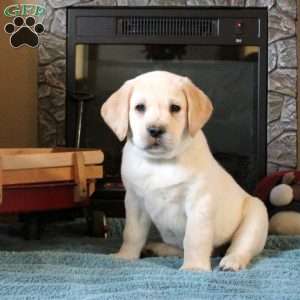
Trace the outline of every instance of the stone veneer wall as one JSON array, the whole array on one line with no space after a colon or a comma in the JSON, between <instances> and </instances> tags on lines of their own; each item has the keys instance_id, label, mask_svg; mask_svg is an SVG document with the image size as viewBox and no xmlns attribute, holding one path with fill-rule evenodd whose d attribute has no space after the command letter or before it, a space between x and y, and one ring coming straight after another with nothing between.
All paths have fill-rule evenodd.
<instances>
[{"instance_id":1,"label":"stone veneer wall","mask_svg":"<svg viewBox=\"0 0 300 300\"><path fill-rule=\"evenodd\" d=\"M269 7L269 54L268 69L269 73L268 80L268 172L296 167L297 161L296 151L297 131L296 98L297 61L296 52L296 33L295 29L296 17L296 0L172 0L81 0L39 0L39 3L45 5L48 12L42 21L47 31L40 37L39 58L39 138L40 146L52 146L64 144L65 100L65 81L66 61L65 48L66 26L66 6L94 6L145 6L149 5L162 6L172 5L185 6L227 6L250 7Z\"/></svg>"}]
</instances>

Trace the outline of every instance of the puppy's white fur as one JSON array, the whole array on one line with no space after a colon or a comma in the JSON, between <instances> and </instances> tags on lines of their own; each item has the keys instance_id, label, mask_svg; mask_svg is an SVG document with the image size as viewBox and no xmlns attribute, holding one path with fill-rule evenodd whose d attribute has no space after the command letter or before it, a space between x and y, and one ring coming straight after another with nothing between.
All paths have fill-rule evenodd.
<instances>
[{"instance_id":1,"label":"puppy's white fur","mask_svg":"<svg viewBox=\"0 0 300 300\"><path fill-rule=\"evenodd\" d=\"M188 79L174 74L162 71L154 71L139 76L127 82L103 104L101 111L102 117L121 140L128 137L124 148L121 173L126 190L125 206L126 210L126 222L123 237L123 244L116 256L126 259L138 259L146 241L151 222L155 224L159 231L165 244L152 245L151 249L163 255L181 255L183 250L184 261L182 269L209 271L211 267L210 258L213 248L230 241L232 242L220 264L222 269L238 270L246 267L250 260L262 250L265 244L268 230L268 219L266 210L262 201L247 194L218 163L212 155L204 135L201 129L212 113L212 105L207 96ZM164 128L166 132L157 138L150 136L147 128L152 126ZM180 111L170 111L173 104L180 107ZM142 104L145 109L141 111L137 109Z\"/></svg>"}]
</instances>

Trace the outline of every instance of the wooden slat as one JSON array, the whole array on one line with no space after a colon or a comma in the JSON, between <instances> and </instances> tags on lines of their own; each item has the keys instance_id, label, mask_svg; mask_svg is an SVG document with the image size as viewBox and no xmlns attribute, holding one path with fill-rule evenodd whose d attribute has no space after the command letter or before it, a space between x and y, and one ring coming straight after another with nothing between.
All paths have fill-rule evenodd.
<instances>
[{"instance_id":1,"label":"wooden slat","mask_svg":"<svg viewBox=\"0 0 300 300\"><path fill-rule=\"evenodd\" d=\"M48 182L69 181L74 180L74 168L71 166L68 167L50 168L35 169L19 170L3 170L3 185L23 184ZM103 177L103 167L98 165L94 166L86 166L85 171L87 179L94 179Z\"/></svg>"},{"instance_id":2,"label":"wooden slat","mask_svg":"<svg viewBox=\"0 0 300 300\"><path fill-rule=\"evenodd\" d=\"M0 156L3 155L11 155L26 154L43 153L52 153L54 148L0 148Z\"/></svg>"},{"instance_id":3,"label":"wooden slat","mask_svg":"<svg viewBox=\"0 0 300 300\"><path fill-rule=\"evenodd\" d=\"M101 151L100 149L90 148L81 148L61 147L57 147L55 148L0 148L0 156L3 155L10 155L27 154L46 153L52 153L69 152L88 151Z\"/></svg>"},{"instance_id":4,"label":"wooden slat","mask_svg":"<svg viewBox=\"0 0 300 300\"><path fill-rule=\"evenodd\" d=\"M88 180L88 195L89 197L95 192L96 188L96 180Z\"/></svg>"},{"instance_id":5,"label":"wooden slat","mask_svg":"<svg viewBox=\"0 0 300 300\"><path fill-rule=\"evenodd\" d=\"M74 152L73 156L74 162L74 180L76 184L74 191L74 201L77 202L86 200L88 196L88 191L86 174L85 169L83 153L81 152Z\"/></svg>"},{"instance_id":6,"label":"wooden slat","mask_svg":"<svg viewBox=\"0 0 300 300\"><path fill-rule=\"evenodd\" d=\"M52 153L34 153L30 154L10 155L2 155L3 167L4 170L11 170L28 169L41 168L58 167L73 166L73 152L54 152ZM99 150L81 151L79 152L83 154L84 160L84 164L87 165L98 164L102 163L104 158L103 153Z\"/></svg>"}]
</instances>

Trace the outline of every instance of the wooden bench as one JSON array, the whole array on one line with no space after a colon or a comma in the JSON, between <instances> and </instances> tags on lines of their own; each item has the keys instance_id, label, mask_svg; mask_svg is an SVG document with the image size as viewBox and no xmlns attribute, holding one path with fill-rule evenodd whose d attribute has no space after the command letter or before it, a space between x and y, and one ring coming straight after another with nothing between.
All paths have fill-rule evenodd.
<instances>
[{"instance_id":1,"label":"wooden bench","mask_svg":"<svg viewBox=\"0 0 300 300\"><path fill-rule=\"evenodd\" d=\"M88 206L90 195L94 192L96 180L103 177L103 169L102 165L104 158L103 154L100 150L90 149L50 148L34 148L14 149L2 148L0 151L0 214L17 214L46 211Z\"/></svg>"}]
</instances>

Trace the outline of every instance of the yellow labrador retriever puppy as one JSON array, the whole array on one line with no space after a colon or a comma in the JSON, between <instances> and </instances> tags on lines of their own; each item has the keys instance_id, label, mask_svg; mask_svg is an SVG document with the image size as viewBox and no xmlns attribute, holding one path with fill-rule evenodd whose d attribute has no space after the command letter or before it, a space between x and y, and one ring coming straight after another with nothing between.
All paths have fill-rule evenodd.
<instances>
[{"instance_id":1,"label":"yellow labrador retriever puppy","mask_svg":"<svg viewBox=\"0 0 300 300\"><path fill-rule=\"evenodd\" d=\"M252 257L261 252L265 245L268 229L268 219L266 210L262 201L247 194L219 164L212 155L204 135L201 129L211 116L213 108L210 99L187 78L163 71L152 71L128 81L103 104L100 114L121 141L128 137L124 148L121 172L126 191L125 205L126 209L126 221L123 237L124 241L116 256L125 259L138 259L145 244L152 220L159 231L164 243L153 243L145 246L161 256L176 255L183 257L182 269L190 270L211 271L210 259L213 248L230 241L232 243L220 263L221 269L236 271L246 267Z\"/></svg>"}]
</instances>

